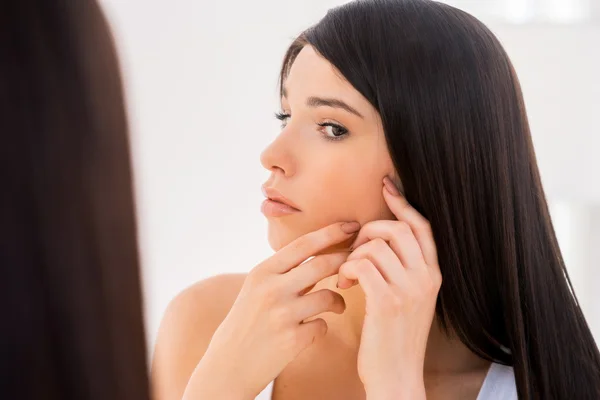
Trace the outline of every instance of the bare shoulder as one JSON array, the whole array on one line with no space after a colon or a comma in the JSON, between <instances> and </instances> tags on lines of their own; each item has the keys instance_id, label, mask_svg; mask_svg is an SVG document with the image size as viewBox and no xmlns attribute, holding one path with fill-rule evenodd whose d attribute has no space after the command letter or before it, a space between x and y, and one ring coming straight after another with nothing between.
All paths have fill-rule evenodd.
<instances>
[{"instance_id":1,"label":"bare shoulder","mask_svg":"<svg viewBox=\"0 0 600 400\"><path fill-rule=\"evenodd\" d=\"M152 364L152 374L154 397L157 400L181 399L189 378L205 352L215 331L229 312L248 274L221 274L200 281L184 290L171 301L162 319L156 342Z\"/></svg>"},{"instance_id":2,"label":"bare shoulder","mask_svg":"<svg viewBox=\"0 0 600 400\"><path fill-rule=\"evenodd\" d=\"M164 332L169 333L178 333L178 340L186 339L186 334L191 339L197 339L199 334L207 334L211 336L230 310L248 274L220 274L200 281L185 289L172 300L167 308L160 327L159 335Z\"/></svg>"}]
</instances>

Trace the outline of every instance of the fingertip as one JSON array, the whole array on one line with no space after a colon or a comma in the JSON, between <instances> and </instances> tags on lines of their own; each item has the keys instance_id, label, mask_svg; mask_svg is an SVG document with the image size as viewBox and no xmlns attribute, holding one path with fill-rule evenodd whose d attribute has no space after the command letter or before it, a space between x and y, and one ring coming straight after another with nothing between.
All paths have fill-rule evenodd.
<instances>
[{"instance_id":1,"label":"fingertip","mask_svg":"<svg viewBox=\"0 0 600 400\"><path fill-rule=\"evenodd\" d=\"M388 192L390 194L393 196L400 196L400 193L397 187L390 177L386 176L385 176L383 180L383 183L385 188Z\"/></svg>"},{"instance_id":2,"label":"fingertip","mask_svg":"<svg viewBox=\"0 0 600 400\"><path fill-rule=\"evenodd\" d=\"M359 231L361 227L360 223L353 221L354 222L349 222L343 223L340 227L343 232L347 234L351 234L355 233Z\"/></svg>"},{"instance_id":3,"label":"fingertip","mask_svg":"<svg viewBox=\"0 0 600 400\"><path fill-rule=\"evenodd\" d=\"M348 280L343 278L340 279L338 276L338 280L336 284L336 288L338 289L342 289L342 290L346 288L346 284L348 283Z\"/></svg>"}]
</instances>

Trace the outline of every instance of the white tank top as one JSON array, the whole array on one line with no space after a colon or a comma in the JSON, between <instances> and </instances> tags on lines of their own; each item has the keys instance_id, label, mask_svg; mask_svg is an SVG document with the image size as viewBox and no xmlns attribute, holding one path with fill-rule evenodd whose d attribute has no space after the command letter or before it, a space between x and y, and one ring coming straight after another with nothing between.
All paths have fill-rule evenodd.
<instances>
[{"instance_id":1,"label":"white tank top","mask_svg":"<svg viewBox=\"0 0 600 400\"><path fill-rule=\"evenodd\" d=\"M492 363L489 369L485 379L478 395L477 400L518 400L513 368L509 366L505 366L497 363ZM256 400L272 400L273 382L272 380L267 386L256 398Z\"/></svg>"}]
</instances>

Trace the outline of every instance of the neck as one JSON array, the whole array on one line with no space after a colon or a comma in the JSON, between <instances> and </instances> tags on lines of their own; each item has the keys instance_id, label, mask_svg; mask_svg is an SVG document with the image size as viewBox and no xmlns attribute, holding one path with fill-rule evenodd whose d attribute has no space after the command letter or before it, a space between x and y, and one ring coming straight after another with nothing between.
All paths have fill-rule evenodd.
<instances>
[{"instance_id":1,"label":"neck","mask_svg":"<svg viewBox=\"0 0 600 400\"><path fill-rule=\"evenodd\" d=\"M438 320L435 316L430 329L424 363L424 375L438 375L467 373L482 369L487 369L490 363L474 354L467 346L462 343L453 330L447 333L442 330ZM346 303L346 311L335 320L341 337L352 346L359 347L365 313L365 295L359 284L349 289L342 290L336 288L337 276L332 276L320 282L313 290L328 289L338 292L343 296Z\"/></svg>"}]
</instances>

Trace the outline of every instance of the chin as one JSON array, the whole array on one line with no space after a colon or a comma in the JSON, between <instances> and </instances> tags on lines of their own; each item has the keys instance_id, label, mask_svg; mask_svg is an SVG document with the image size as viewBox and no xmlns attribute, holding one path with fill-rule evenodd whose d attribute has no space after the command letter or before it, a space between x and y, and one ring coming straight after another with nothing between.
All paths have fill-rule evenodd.
<instances>
[{"instance_id":1,"label":"chin","mask_svg":"<svg viewBox=\"0 0 600 400\"><path fill-rule=\"evenodd\" d=\"M306 233L311 231L306 232L293 229L288 226L284 226L270 221L268 229L268 241L271 248L276 252ZM354 235L347 240L343 242L335 244L322 250L321 252L314 254L315 255L340 251L347 251L357 235ZM316 228L312 230L317 230L320 228Z\"/></svg>"},{"instance_id":2,"label":"chin","mask_svg":"<svg viewBox=\"0 0 600 400\"><path fill-rule=\"evenodd\" d=\"M281 249L301 235L300 233L295 233L287 227L277 224L277 222L269 221L268 230L268 241L271 248L276 252Z\"/></svg>"}]
</instances>

